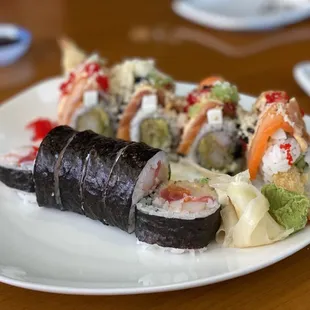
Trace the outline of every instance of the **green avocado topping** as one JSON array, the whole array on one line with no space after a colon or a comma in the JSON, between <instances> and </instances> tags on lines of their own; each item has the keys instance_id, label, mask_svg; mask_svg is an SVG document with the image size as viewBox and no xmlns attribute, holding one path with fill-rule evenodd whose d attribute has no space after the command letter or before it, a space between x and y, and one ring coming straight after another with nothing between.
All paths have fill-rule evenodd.
<instances>
[{"instance_id":1,"label":"green avocado topping","mask_svg":"<svg viewBox=\"0 0 310 310\"><path fill-rule=\"evenodd\" d=\"M161 88L170 85L174 85L174 83L173 79L169 76L159 72L160 71L154 70L149 74L149 78L156 88Z\"/></svg>"},{"instance_id":2,"label":"green avocado topping","mask_svg":"<svg viewBox=\"0 0 310 310\"><path fill-rule=\"evenodd\" d=\"M296 232L302 229L306 226L308 220L307 218L310 207L310 202L308 198L304 195L288 191L280 187L278 187L274 184L266 184L261 190L263 195L268 199L270 206L269 212L274 219L281 225L287 229L292 229Z\"/></svg>"},{"instance_id":3,"label":"green avocado topping","mask_svg":"<svg viewBox=\"0 0 310 310\"><path fill-rule=\"evenodd\" d=\"M239 100L239 95L237 87L227 82L222 82L224 83L217 83L212 87L210 95L210 98L218 100L224 103L235 103L237 104Z\"/></svg>"}]
</instances>

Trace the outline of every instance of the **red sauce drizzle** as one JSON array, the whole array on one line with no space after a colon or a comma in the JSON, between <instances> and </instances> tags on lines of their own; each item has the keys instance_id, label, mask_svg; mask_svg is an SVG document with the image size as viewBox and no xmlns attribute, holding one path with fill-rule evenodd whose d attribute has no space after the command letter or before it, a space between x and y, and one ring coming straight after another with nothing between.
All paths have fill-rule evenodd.
<instances>
[{"instance_id":1,"label":"red sauce drizzle","mask_svg":"<svg viewBox=\"0 0 310 310\"><path fill-rule=\"evenodd\" d=\"M94 75L92 74L96 73L100 71L100 66L96 63L89 63L85 65L84 69L88 75L89 76Z\"/></svg>"},{"instance_id":2,"label":"red sauce drizzle","mask_svg":"<svg viewBox=\"0 0 310 310\"><path fill-rule=\"evenodd\" d=\"M57 126L57 123L53 122L48 119L39 118L29 123L26 127L26 129L29 129L33 131L32 141L34 142L42 140L49 132L50 131Z\"/></svg>"},{"instance_id":3,"label":"red sauce drizzle","mask_svg":"<svg viewBox=\"0 0 310 310\"><path fill-rule=\"evenodd\" d=\"M184 107L184 112L188 112L189 107L193 105L198 102L199 98L199 97L201 94L210 92L210 88L207 89L196 90L194 90L188 94L187 98L186 98L188 105Z\"/></svg>"},{"instance_id":4,"label":"red sauce drizzle","mask_svg":"<svg viewBox=\"0 0 310 310\"><path fill-rule=\"evenodd\" d=\"M282 144L280 145L280 149L282 149L286 151L286 157L289 165L291 166L293 163L293 158L291 154L291 144L287 143L286 144Z\"/></svg>"},{"instance_id":5,"label":"red sauce drizzle","mask_svg":"<svg viewBox=\"0 0 310 310\"><path fill-rule=\"evenodd\" d=\"M69 93L70 89L70 88L76 77L77 76L73 73L70 73L69 76L69 78L64 82L60 85L60 90L62 95L65 95Z\"/></svg>"},{"instance_id":6,"label":"red sauce drizzle","mask_svg":"<svg viewBox=\"0 0 310 310\"><path fill-rule=\"evenodd\" d=\"M82 70L82 71L86 72L87 76L90 77L95 74L97 74L96 81L101 89L105 91L107 91L109 87L109 84L108 77L104 75L99 73L101 69L100 65L97 63L93 62L91 63L87 63ZM76 74L72 72L71 72L68 79L60 85L60 87L61 95L65 95L69 94L71 88L76 79Z\"/></svg>"},{"instance_id":7,"label":"red sauce drizzle","mask_svg":"<svg viewBox=\"0 0 310 310\"><path fill-rule=\"evenodd\" d=\"M266 103L268 104L278 102L284 100L287 102L289 99L289 98L286 92L269 92L271 93L267 93L265 97L266 97Z\"/></svg>"},{"instance_id":8,"label":"red sauce drizzle","mask_svg":"<svg viewBox=\"0 0 310 310\"><path fill-rule=\"evenodd\" d=\"M96 79L96 81L102 90L107 91L108 91L109 87L109 81L107 77L108 76L98 75Z\"/></svg>"},{"instance_id":9,"label":"red sauce drizzle","mask_svg":"<svg viewBox=\"0 0 310 310\"><path fill-rule=\"evenodd\" d=\"M25 162L34 161L37 155L38 149L38 147L34 146L32 146L32 148L28 154L22 157L18 160L18 164L20 165L20 164Z\"/></svg>"}]
</instances>

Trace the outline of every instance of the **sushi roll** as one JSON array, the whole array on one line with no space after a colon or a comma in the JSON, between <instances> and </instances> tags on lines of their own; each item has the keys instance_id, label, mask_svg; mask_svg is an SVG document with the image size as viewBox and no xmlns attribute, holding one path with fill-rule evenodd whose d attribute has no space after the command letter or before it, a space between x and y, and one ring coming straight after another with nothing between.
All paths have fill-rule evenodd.
<instances>
[{"instance_id":1,"label":"sushi roll","mask_svg":"<svg viewBox=\"0 0 310 310\"><path fill-rule=\"evenodd\" d=\"M144 198L137 204L136 219L136 228L135 233L139 242L170 249L193 250L204 249L215 237L216 233L220 226L220 206L215 191L209 187L207 183L203 181L190 182L186 181L171 181L161 186L149 196Z\"/></svg>"},{"instance_id":2,"label":"sushi roll","mask_svg":"<svg viewBox=\"0 0 310 310\"><path fill-rule=\"evenodd\" d=\"M33 146L28 146L19 148L7 154L0 156L0 182L11 188L29 193L34 193L35 189L33 178L33 171L34 161L36 157L37 151L37 147Z\"/></svg>"},{"instance_id":3,"label":"sushi roll","mask_svg":"<svg viewBox=\"0 0 310 310\"><path fill-rule=\"evenodd\" d=\"M295 98L293 98L287 101L273 102L266 107L259 116L257 125L252 139L250 142L247 157L247 161L251 180L262 179L264 183L272 183L287 190L298 193L304 193L307 180L308 156L310 139L302 116L302 112Z\"/></svg>"},{"instance_id":4,"label":"sushi roll","mask_svg":"<svg viewBox=\"0 0 310 310\"><path fill-rule=\"evenodd\" d=\"M286 103L289 101L289 97L287 93L284 91L278 91L268 90L270 91L266 91L262 92L255 102L253 106L253 112L259 114L261 113L271 104L279 102L280 103Z\"/></svg>"},{"instance_id":5,"label":"sushi roll","mask_svg":"<svg viewBox=\"0 0 310 310\"><path fill-rule=\"evenodd\" d=\"M79 131L90 129L97 133L109 136L114 136L117 119L118 108L116 104L108 93L109 83L106 71L101 62L99 56L95 54L86 59L83 63L78 65L74 70L70 72L69 76L66 81L61 84L60 89L61 94L58 106L58 125L67 125Z\"/></svg>"},{"instance_id":6,"label":"sushi roll","mask_svg":"<svg viewBox=\"0 0 310 310\"><path fill-rule=\"evenodd\" d=\"M247 149L247 147L252 138L255 131L256 126L258 118L258 115L253 111L247 111L245 110L239 105L237 109L237 120L238 118L237 127L238 136L241 142L242 146L245 152Z\"/></svg>"},{"instance_id":7,"label":"sushi roll","mask_svg":"<svg viewBox=\"0 0 310 310\"><path fill-rule=\"evenodd\" d=\"M76 134L74 130L68 126L57 126L47 134L41 143L35 160L34 169L34 178L36 197L38 205L44 207L56 208L62 210L63 208L61 201L59 186L59 172L63 156L66 149Z\"/></svg>"},{"instance_id":8,"label":"sushi roll","mask_svg":"<svg viewBox=\"0 0 310 310\"><path fill-rule=\"evenodd\" d=\"M129 233L133 232L135 225L135 204L159 185L169 179L170 169L166 153L158 149L152 148L142 143L127 142L122 140L118 140L99 135L90 130L79 132L67 126L58 126L45 137L40 146L34 169L34 178L38 205L42 207L50 207L64 211L69 211L84 215L92 219L100 221L105 224L117 227Z\"/></svg>"},{"instance_id":9,"label":"sushi roll","mask_svg":"<svg viewBox=\"0 0 310 310\"><path fill-rule=\"evenodd\" d=\"M175 151L180 139L182 126L180 114L174 109L168 109L166 106L166 96L161 93L155 88L148 85L144 85L139 87L124 111L120 120L117 134L117 138L131 141L142 142L150 146L161 149L167 152L171 153Z\"/></svg>"},{"instance_id":10,"label":"sushi roll","mask_svg":"<svg viewBox=\"0 0 310 310\"><path fill-rule=\"evenodd\" d=\"M221 82L217 81L212 87L210 95L200 97L199 101L189 105L188 112L189 120L185 126L180 143L177 150L180 155L188 157L206 169L214 170L230 174L235 174L241 171L244 165L244 150L238 134L238 122L236 113L238 102L238 94L235 87L226 82ZM212 94L214 89L217 96Z\"/></svg>"},{"instance_id":11,"label":"sushi roll","mask_svg":"<svg viewBox=\"0 0 310 310\"><path fill-rule=\"evenodd\" d=\"M143 59L135 58L133 59L127 59L118 64L114 65L109 71L110 91L111 95L115 98L116 102L122 106L122 110L124 109L131 99L136 90L136 88L142 84L146 84L151 86L157 89L163 89L169 91L174 92L175 86L173 79L167 75L156 68L155 60L151 59Z\"/></svg>"}]
</instances>

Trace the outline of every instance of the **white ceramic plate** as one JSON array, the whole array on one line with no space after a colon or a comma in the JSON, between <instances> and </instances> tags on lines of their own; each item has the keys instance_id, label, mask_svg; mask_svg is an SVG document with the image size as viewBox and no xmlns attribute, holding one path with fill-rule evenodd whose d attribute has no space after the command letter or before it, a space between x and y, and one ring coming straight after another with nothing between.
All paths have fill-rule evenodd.
<instances>
[{"instance_id":1,"label":"white ceramic plate","mask_svg":"<svg viewBox=\"0 0 310 310\"><path fill-rule=\"evenodd\" d=\"M306 0L257 0L253 1L247 0L175 0L172 7L175 13L195 23L218 29L239 31L256 30L266 30L298 22L310 16L310 3ZM277 5L274 10L267 12L263 10L267 3L272 2ZM284 9L285 4L293 6L289 9Z\"/></svg>"},{"instance_id":2,"label":"white ceramic plate","mask_svg":"<svg viewBox=\"0 0 310 310\"><path fill-rule=\"evenodd\" d=\"M79 215L41 208L36 206L22 203L14 191L0 184L0 281L9 284L25 288L43 291L76 294L94 294L103 295L148 293L182 289L206 285L230 279L250 273L275 263L293 254L310 243L310 227L283 241L270 246L248 249L225 249L214 243L210 245L207 252L194 256L190 254L172 254L155 251L144 251L136 242L134 235L129 235L112 227L108 227ZM59 77L38 84L13 98L0 108L0 153L8 151L13 148L30 142L30 133L24 130L25 124L39 116L56 117L57 88L60 82ZM194 87L193 85L180 83L177 88L178 93L184 94ZM247 109L252 105L253 98L242 95L242 103ZM307 117L307 124L310 125L310 121Z\"/></svg>"}]
</instances>

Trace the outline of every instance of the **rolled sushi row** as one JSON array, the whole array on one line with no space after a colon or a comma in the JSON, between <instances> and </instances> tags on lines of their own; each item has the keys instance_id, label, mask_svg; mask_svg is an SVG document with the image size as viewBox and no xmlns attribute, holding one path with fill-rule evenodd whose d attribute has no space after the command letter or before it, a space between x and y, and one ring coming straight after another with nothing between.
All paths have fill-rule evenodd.
<instances>
[{"instance_id":1,"label":"rolled sushi row","mask_svg":"<svg viewBox=\"0 0 310 310\"><path fill-rule=\"evenodd\" d=\"M3 162L0 171L5 171L0 176L0 181L10 187L24 191L33 192L38 206L76 213L101 222L106 225L116 227L128 233L135 232L137 239L141 242L171 249L194 250L205 248L215 236L220 224L220 207L215 193L205 182L169 182L170 174L169 161L166 153L159 149L151 147L143 143L120 140L99 135L90 130L82 131L77 131L68 126L58 126L50 131L41 143L36 153L27 156L21 155L19 160L7 161L5 167ZM28 158L27 166L18 164L22 158ZM2 158L7 160L13 157L10 155ZM18 153L15 153L14 158L18 158Z\"/></svg>"},{"instance_id":2,"label":"rolled sushi row","mask_svg":"<svg viewBox=\"0 0 310 310\"><path fill-rule=\"evenodd\" d=\"M231 174L235 174L245 169L244 144L242 137L242 126L244 113L239 105L239 96L236 86L219 77L210 77L202 80L198 87L185 96L178 96L175 92L175 84L172 78L160 71L152 59L127 59L113 66L109 67L98 57L84 55L83 61L77 66L72 68L65 83L60 87L68 92L62 93L58 111L67 110L72 116L69 121L59 117L59 125L69 125L78 130L85 130L89 129L106 136L114 137L128 141L143 142L153 147L158 148L169 153L171 159L177 160L179 156L185 156L205 168ZM77 51L79 61L81 53Z\"/></svg>"}]
</instances>

